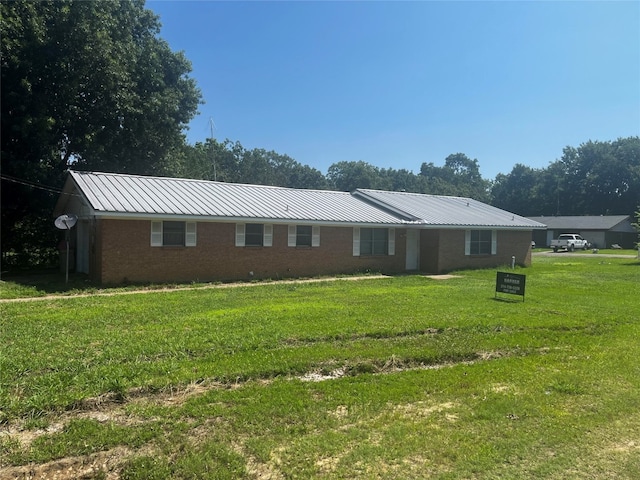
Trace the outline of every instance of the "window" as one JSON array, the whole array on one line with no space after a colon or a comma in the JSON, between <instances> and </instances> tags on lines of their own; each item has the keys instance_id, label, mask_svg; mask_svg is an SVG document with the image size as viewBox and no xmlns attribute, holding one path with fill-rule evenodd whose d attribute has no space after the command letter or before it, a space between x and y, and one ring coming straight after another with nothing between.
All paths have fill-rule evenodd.
<instances>
[{"instance_id":1,"label":"window","mask_svg":"<svg viewBox=\"0 0 640 480\"><path fill-rule=\"evenodd\" d=\"M312 226L303 226L301 225L296 227L296 246L311 246L312 242Z\"/></svg>"},{"instance_id":2,"label":"window","mask_svg":"<svg viewBox=\"0 0 640 480\"><path fill-rule=\"evenodd\" d=\"M263 246L264 224L245 224L245 246Z\"/></svg>"},{"instance_id":3,"label":"window","mask_svg":"<svg viewBox=\"0 0 640 480\"><path fill-rule=\"evenodd\" d=\"M185 223L177 221L165 221L162 226L163 230L163 246L184 246L185 242Z\"/></svg>"},{"instance_id":4,"label":"window","mask_svg":"<svg viewBox=\"0 0 640 480\"><path fill-rule=\"evenodd\" d=\"M465 237L465 255L496 255L496 231L488 230L467 230Z\"/></svg>"},{"instance_id":5,"label":"window","mask_svg":"<svg viewBox=\"0 0 640 480\"><path fill-rule=\"evenodd\" d=\"M381 228L362 228L354 227L354 237L353 256L366 255L395 255L395 229Z\"/></svg>"},{"instance_id":6,"label":"window","mask_svg":"<svg viewBox=\"0 0 640 480\"><path fill-rule=\"evenodd\" d=\"M320 226L296 225L288 225L288 247L320 247Z\"/></svg>"},{"instance_id":7,"label":"window","mask_svg":"<svg viewBox=\"0 0 640 480\"><path fill-rule=\"evenodd\" d=\"M269 224L236 224L236 240L235 245L239 247L250 246L259 246L270 247L272 246L273 232L273 225Z\"/></svg>"},{"instance_id":8,"label":"window","mask_svg":"<svg viewBox=\"0 0 640 480\"><path fill-rule=\"evenodd\" d=\"M172 221L153 221L151 224L151 246L196 246L196 222Z\"/></svg>"}]
</instances>

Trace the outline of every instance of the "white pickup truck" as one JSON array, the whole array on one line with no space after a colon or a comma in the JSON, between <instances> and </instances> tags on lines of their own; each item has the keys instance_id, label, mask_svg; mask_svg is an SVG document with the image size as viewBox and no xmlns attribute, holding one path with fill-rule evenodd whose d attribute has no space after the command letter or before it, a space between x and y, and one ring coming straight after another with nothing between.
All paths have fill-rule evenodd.
<instances>
[{"instance_id":1,"label":"white pickup truck","mask_svg":"<svg viewBox=\"0 0 640 480\"><path fill-rule=\"evenodd\" d=\"M588 250L590 243L578 234L562 234L556 239L552 240L550 245L554 252L561 250L573 251L576 249Z\"/></svg>"}]
</instances>

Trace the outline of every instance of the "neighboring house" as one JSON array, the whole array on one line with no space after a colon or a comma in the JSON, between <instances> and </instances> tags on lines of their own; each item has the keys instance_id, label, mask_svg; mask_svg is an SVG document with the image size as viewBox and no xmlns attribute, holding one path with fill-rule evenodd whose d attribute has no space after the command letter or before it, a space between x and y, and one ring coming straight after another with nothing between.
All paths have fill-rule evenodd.
<instances>
[{"instance_id":1,"label":"neighboring house","mask_svg":"<svg viewBox=\"0 0 640 480\"><path fill-rule=\"evenodd\" d=\"M551 240L564 233L578 233L596 248L610 248L614 244L624 248L633 248L637 239L637 233L631 225L631 217L627 215L609 215L605 216L560 216L538 217L528 217L532 220L546 225L548 230L534 230L533 239L538 247L550 246Z\"/></svg>"},{"instance_id":2,"label":"neighboring house","mask_svg":"<svg viewBox=\"0 0 640 480\"><path fill-rule=\"evenodd\" d=\"M544 225L468 198L451 197L358 189L353 193L225 183L197 180L71 171L55 209L55 215L74 214L79 217L73 237L76 270L101 283L148 282L220 281L312 276L373 271L388 273L413 272L440 273L462 268L484 268L510 264L513 256L519 265L530 265L532 231Z\"/></svg>"}]
</instances>

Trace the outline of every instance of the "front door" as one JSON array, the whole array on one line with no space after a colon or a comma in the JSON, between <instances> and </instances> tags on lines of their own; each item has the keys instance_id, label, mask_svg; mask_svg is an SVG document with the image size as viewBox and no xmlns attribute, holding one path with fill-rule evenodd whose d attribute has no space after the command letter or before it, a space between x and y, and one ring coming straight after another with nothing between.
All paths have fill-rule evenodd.
<instances>
[{"instance_id":1,"label":"front door","mask_svg":"<svg viewBox=\"0 0 640 480\"><path fill-rule=\"evenodd\" d=\"M413 229L408 229L406 237L406 270L410 271L419 270L419 230Z\"/></svg>"}]
</instances>

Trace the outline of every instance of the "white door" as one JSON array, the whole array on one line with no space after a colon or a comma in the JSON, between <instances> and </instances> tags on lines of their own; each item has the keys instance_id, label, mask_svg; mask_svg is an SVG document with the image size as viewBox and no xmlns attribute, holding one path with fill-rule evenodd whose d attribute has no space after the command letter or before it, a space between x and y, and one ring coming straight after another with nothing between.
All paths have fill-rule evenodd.
<instances>
[{"instance_id":1,"label":"white door","mask_svg":"<svg viewBox=\"0 0 640 480\"><path fill-rule=\"evenodd\" d=\"M406 270L410 271L419 269L419 230L412 229L408 229L406 237Z\"/></svg>"}]
</instances>

